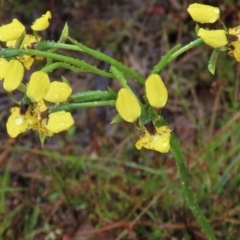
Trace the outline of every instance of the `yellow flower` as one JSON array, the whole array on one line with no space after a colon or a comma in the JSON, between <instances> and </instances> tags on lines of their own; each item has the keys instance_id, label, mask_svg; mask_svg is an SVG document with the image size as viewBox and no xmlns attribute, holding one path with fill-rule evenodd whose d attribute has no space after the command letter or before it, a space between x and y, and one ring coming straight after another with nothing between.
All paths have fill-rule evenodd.
<instances>
[{"instance_id":1,"label":"yellow flower","mask_svg":"<svg viewBox=\"0 0 240 240\"><path fill-rule=\"evenodd\" d=\"M43 112L47 110L47 108L43 101L41 101L36 104L34 104L30 105L24 113L24 114L21 113L20 108L16 107L12 108L11 110L11 114L9 117L6 125L9 136L13 138L17 137L19 134L31 129L35 130L42 133L47 136L52 136L53 132L49 131L44 125L42 122L44 120L41 115L42 113Z\"/></svg>"},{"instance_id":2,"label":"yellow flower","mask_svg":"<svg viewBox=\"0 0 240 240\"><path fill-rule=\"evenodd\" d=\"M38 18L33 24L31 27L34 31L40 31L44 30L49 26L49 22L48 19L51 19L51 15L50 11L47 11L45 15L42 15L42 17Z\"/></svg>"},{"instance_id":3,"label":"yellow flower","mask_svg":"<svg viewBox=\"0 0 240 240\"><path fill-rule=\"evenodd\" d=\"M3 58L0 58L0 80L2 80L5 76L8 65L8 61Z\"/></svg>"},{"instance_id":4,"label":"yellow flower","mask_svg":"<svg viewBox=\"0 0 240 240\"><path fill-rule=\"evenodd\" d=\"M6 67L4 75L2 75L4 78L3 88L8 92L10 92L16 89L20 84L22 80L24 72L24 69L21 63L17 60L10 60L8 63L4 62L4 67Z\"/></svg>"},{"instance_id":5,"label":"yellow flower","mask_svg":"<svg viewBox=\"0 0 240 240\"><path fill-rule=\"evenodd\" d=\"M16 107L11 109L11 114L9 117L6 125L9 136L13 138L17 137L19 134L31 129L50 137L55 133L58 133L62 131L67 130L70 126L74 124L74 121L71 114L63 111L57 112L50 114L48 118L42 116L47 109L47 108L43 101L40 101L36 104L30 104L30 105L24 114L20 114L20 108Z\"/></svg>"},{"instance_id":6,"label":"yellow flower","mask_svg":"<svg viewBox=\"0 0 240 240\"><path fill-rule=\"evenodd\" d=\"M163 153L167 153L170 149L170 134L171 130L166 126L161 126L163 127L155 128L156 132L155 134L151 134L145 129L144 135L140 137L135 146L139 150L143 147L147 149L154 150Z\"/></svg>"},{"instance_id":7,"label":"yellow flower","mask_svg":"<svg viewBox=\"0 0 240 240\"><path fill-rule=\"evenodd\" d=\"M58 133L65 130L69 129L74 123L74 121L70 113L68 112L62 111L58 111L60 112L55 112L50 114L46 125L46 128L50 131L54 133Z\"/></svg>"},{"instance_id":8,"label":"yellow flower","mask_svg":"<svg viewBox=\"0 0 240 240\"><path fill-rule=\"evenodd\" d=\"M228 38L227 40L226 34L224 30L206 30L202 28L200 28L198 32L198 36L201 37L206 44L215 48L221 47L227 44L228 42Z\"/></svg>"},{"instance_id":9,"label":"yellow flower","mask_svg":"<svg viewBox=\"0 0 240 240\"><path fill-rule=\"evenodd\" d=\"M166 104L168 96L168 93L166 88L161 78L158 74L153 74L149 76L146 81L145 84L146 95L150 105L155 108L161 108Z\"/></svg>"},{"instance_id":10,"label":"yellow flower","mask_svg":"<svg viewBox=\"0 0 240 240\"><path fill-rule=\"evenodd\" d=\"M58 103L66 101L72 92L71 88L67 83L63 82L54 81L50 83L49 77L48 76L45 72L37 71L31 75L30 80L27 86L27 90L26 93L29 98L30 98L32 102L37 102L44 99L45 100L54 103Z\"/></svg>"},{"instance_id":11,"label":"yellow flower","mask_svg":"<svg viewBox=\"0 0 240 240\"><path fill-rule=\"evenodd\" d=\"M8 119L6 126L7 127L7 131L10 137L14 138L18 136L19 134L31 129L31 126L28 124L31 117L30 111L28 109L24 115L21 115L20 112L20 108L16 107L15 107L11 109L11 114Z\"/></svg>"},{"instance_id":12,"label":"yellow flower","mask_svg":"<svg viewBox=\"0 0 240 240\"><path fill-rule=\"evenodd\" d=\"M0 41L8 41L15 40L21 36L21 35L25 30L24 24L23 26L17 19L13 19L12 22L13 23L7 24L5 25L0 27Z\"/></svg>"},{"instance_id":13,"label":"yellow flower","mask_svg":"<svg viewBox=\"0 0 240 240\"><path fill-rule=\"evenodd\" d=\"M229 32L230 35L234 35L235 36L237 40L235 41L230 41L229 51L229 55L234 56L237 61L240 62L240 26L236 27L231 29L230 27Z\"/></svg>"},{"instance_id":14,"label":"yellow flower","mask_svg":"<svg viewBox=\"0 0 240 240\"><path fill-rule=\"evenodd\" d=\"M31 75L30 80L27 86L27 90L26 93L29 98L34 102L37 102L43 99L47 93L49 89L50 85L50 81L48 76L45 72L37 71Z\"/></svg>"},{"instance_id":15,"label":"yellow flower","mask_svg":"<svg viewBox=\"0 0 240 240\"><path fill-rule=\"evenodd\" d=\"M230 28L228 29L228 33L231 35L233 35L237 38L234 40L238 41L236 40L240 41L240 26L236 26L238 27Z\"/></svg>"},{"instance_id":16,"label":"yellow flower","mask_svg":"<svg viewBox=\"0 0 240 240\"><path fill-rule=\"evenodd\" d=\"M118 96L116 102L116 108L118 112L123 119L128 122L134 122L138 119L141 114L141 108L136 98L130 91L125 88L123 88L118 92Z\"/></svg>"},{"instance_id":17,"label":"yellow flower","mask_svg":"<svg viewBox=\"0 0 240 240\"><path fill-rule=\"evenodd\" d=\"M44 97L45 100L50 102L57 103L63 102L67 100L67 99L70 95L72 93L72 89L71 88L67 83L63 82L54 81L50 83L50 85L49 89L47 93Z\"/></svg>"},{"instance_id":18,"label":"yellow flower","mask_svg":"<svg viewBox=\"0 0 240 240\"><path fill-rule=\"evenodd\" d=\"M6 46L9 47L14 47L16 43L17 40L25 30L25 28L17 19L13 19L12 23L4 25L5 26L0 27L0 41L7 41ZM40 31L46 29L49 25L48 19L51 18L51 14L48 10L47 13L40 18L36 20L32 27L33 30ZM35 58L41 59L42 58L23 55L25 56L21 56L15 57L22 63L25 68L29 70L34 61L34 57ZM32 48L33 43L37 42L36 38L32 35L26 34L20 47L20 49L23 48ZM39 36L38 40L39 42L41 38Z\"/></svg>"},{"instance_id":19,"label":"yellow flower","mask_svg":"<svg viewBox=\"0 0 240 240\"><path fill-rule=\"evenodd\" d=\"M220 18L220 12L219 8L207 5L195 3L194 4L190 4L187 10L193 19L194 21L202 23L213 23Z\"/></svg>"}]
</instances>

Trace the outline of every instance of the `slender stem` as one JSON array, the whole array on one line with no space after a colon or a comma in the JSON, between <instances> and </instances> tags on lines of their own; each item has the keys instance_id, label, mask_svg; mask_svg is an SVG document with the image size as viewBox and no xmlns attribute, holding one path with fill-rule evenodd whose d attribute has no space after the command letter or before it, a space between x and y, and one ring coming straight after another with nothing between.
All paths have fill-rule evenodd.
<instances>
[{"instance_id":1,"label":"slender stem","mask_svg":"<svg viewBox=\"0 0 240 240\"><path fill-rule=\"evenodd\" d=\"M21 55L38 56L42 57L49 58L59 61L74 65L87 71L97 74L101 76L108 77L112 78L114 75L108 72L103 71L94 66L90 65L85 62L71 57L65 56L59 54L43 51L27 49L10 49L4 48L0 50L0 57L6 58L15 57Z\"/></svg>"},{"instance_id":2,"label":"slender stem","mask_svg":"<svg viewBox=\"0 0 240 240\"><path fill-rule=\"evenodd\" d=\"M200 38L197 39L193 41L181 48L179 50L172 54L168 61L168 63L172 62L173 60L183 53L192 48L203 43L203 40Z\"/></svg>"},{"instance_id":3,"label":"slender stem","mask_svg":"<svg viewBox=\"0 0 240 240\"><path fill-rule=\"evenodd\" d=\"M69 64L61 62L56 62L51 64L50 64L42 68L41 71L44 71L46 73L51 72L56 69L59 68L63 68L71 70L74 72L86 72L86 69L75 67Z\"/></svg>"},{"instance_id":4,"label":"slender stem","mask_svg":"<svg viewBox=\"0 0 240 240\"><path fill-rule=\"evenodd\" d=\"M50 107L48 111L49 114L54 112L61 111L66 111L70 112L81 108L93 107L106 106L114 106L115 104L115 100L109 100L107 101L96 101L92 102L76 103L66 103L55 105Z\"/></svg>"},{"instance_id":5,"label":"slender stem","mask_svg":"<svg viewBox=\"0 0 240 240\"><path fill-rule=\"evenodd\" d=\"M160 72L168 63L169 60L174 52L179 48L180 48L181 45L179 44L175 46L167 52L167 54L163 56L159 62L158 62L156 66L154 66L153 71L152 69L151 74L156 74Z\"/></svg>"},{"instance_id":6,"label":"slender stem","mask_svg":"<svg viewBox=\"0 0 240 240\"><path fill-rule=\"evenodd\" d=\"M97 90L98 91L89 91L73 94L68 98L68 102L70 103L74 103L91 102L95 101L110 100L114 100L117 98L117 94L114 92L105 91L101 91Z\"/></svg>"},{"instance_id":7,"label":"slender stem","mask_svg":"<svg viewBox=\"0 0 240 240\"><path fill-rule=\"evenodd\" d=\"M173 155L174 156L181 182L184 198L188 207L189 207L200 226L201 226L202 230L205 234L209 240L216 240L215 235L213 230L203 213L194 197L189 181L188 174L184 162L184 158L181 149L177 140L177 139L173 133L172 132L170 141L171 145L171 151Z\"/></svg>"},{"instance_id":8,"label":"slender stem","mask_svg":"<svg viewBox=\"0 0 240 240\"><path fill-rule=\"evenodd\" d=\"M112 72L116 78L123 87L127 89L134 94L131 88L129 87L125 78L121 71L119 71L119 69L113 66L110 67L110 72Z\"/></svg>"},{"instance_id":9,"label":"slender stem","mask_svg":"<svg viewBox=\"0 0 240 240\"><path fill-rule=\"evenodd\" d=\"M127 67L118 61L112 58L107 55L96 50L90 48L76 41L69 37L68 36L69 41L71 41L74 45L67 44L63 43L47 42L40 42L35 44L35 48L41 50L46 50L54 48L64 49L78 51L84 52L94 57L95 58L108 63L116 67L123 72L125 76L131 77L137 80L139 83L144 84L145 80L143 77L133 70Z\"/></svg>"}]
</instances>

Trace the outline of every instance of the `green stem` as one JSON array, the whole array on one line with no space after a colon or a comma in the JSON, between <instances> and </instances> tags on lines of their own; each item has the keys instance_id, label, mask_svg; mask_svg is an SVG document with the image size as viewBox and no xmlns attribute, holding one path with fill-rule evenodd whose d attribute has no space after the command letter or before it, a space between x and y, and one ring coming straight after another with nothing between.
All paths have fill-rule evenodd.
<instances>
[{"instance_id":1,"label":"green stem","mask_svg":"<svg viewBox=\"0 0 240 240\"><path fill-rule=\"evenodd\" d=\"M131 88L129 87L125 78L121 71L117 68L113 66L110 67L110 72L112 72L116 78L123 87L127 89L132 93L134 94Z\"/></svg>"},{"instance_id":2,"label":"green stem","mask_svg":"<svg viewBox=\"0 0 240 240\"><path fill-rule=\"evenodd\" d=\"M202 230L205 234L209 240L216 240L215 235L213 230L203 213L193 195L193 193L189 182L188 173L185 166L184 162L184 158L181 149L177 140L177 139L173 133L172 132L170 141L171 147L171 151L173 155L174 156L181 182L184 198L188 207L189 207L200 226L201 226Z\"/></svg>"},{"instance_id":3,"label":"green stem","mask_svg":"<svg viewBox=\"0 0 240 240\"><path fill-rule=\"evenodd\" d=\"M174 52L179 48L180 48L181 45L179 44L175 46L167 52L167 54L163 56L159 62L158 62L156 66L154 66L153 71L152 69L151 74L157 74L167 65L169 60Z\"/></svg>"},{"instance_id":4,"label":"green stem","mask_svg":"<svg viewBox=\"0 0 240 240\"><path fill-rule=\"evenodd\" d=\"M106 101L96 101L92 102L76 103L65 103L51 106L48 111L49 114L54 112L61 111L66 111L70 112L81 108L93 107L106 106L114 106L115 104L115 100L110 100Z\"/></svg>"},{"instance_id":5,"label":"green stem","mask_svg":"<svg viewBox=\"0 0 240 240\"><path fill-rule=\"evenodd\" d=\"M181 48L179 50L172 54L168 61L168 63L172 62L173 60L183 53L192 48L203 43L203 40L200 38L197 39L193 41Z\"/></svg>"},{"instance_id":6,"label":"green stem","mask_svg":"<svg viewBox=\"0 0 240 240\"><path fill-rule=\"evenodd\" d=\"M117 94L114 92L102 91L96 90L98 91L89 91L73 94L68 98L68 102L70 103L74 103L91 102L95 101L110 100L114 100L117 98Z\"/></svg>"},{"instance_id":7,"label":"green stem","mask_svg":"<svg viewBox=\"0 0 240 240\"><path fill-rule=\"evenodd\" d=\"M57 62L50 64L42 68L41 71L45 72L46 73L51 72L56 69L61 68L63 68L71 70L75 72L86 72L86 70L82 68L78 68L66 63L60 62Z\"/></svg>"},{"instance_id":8,"label":"green stem","mask_svg":"<svg viewBox=\"0 0 240 240\"><path fill-rule=\"evenodd\" d=\"M86 62L79 60L76 59L71 57L65 56L58 54L44 51L24 49L10 49L4 48L0 50L0 57L7 58L15 57L21 55L37 56L54 59L55 60L63 62L77 66L77 67L85 69L85 70L99 75L104 77L108 77L110 78L114 77L113 74L101 70L96 67L86 63Z\"/></svg>"},{"instance_id":9,"label":"green stem","mask_svg":"<svg viewBox=\"0 0 240 240\"><path fill-rule=\"evenodd\" d=\"M123 72L125 76L131 77L137 80L139 83L144 84L145 80L144 78L133 70L127 67L118 61L110 57L105 54L98 51L85 46L85 45L76 41L69 37L68 36L69 41L73 43L74 45L67 44L63 43L47 42L40 42L35 44L35 48L41 50L46 50L54 48L64 49L78 51L84 52L94 57L95 58L108 63L116 67Z\"/></svg>"}]
</instances>

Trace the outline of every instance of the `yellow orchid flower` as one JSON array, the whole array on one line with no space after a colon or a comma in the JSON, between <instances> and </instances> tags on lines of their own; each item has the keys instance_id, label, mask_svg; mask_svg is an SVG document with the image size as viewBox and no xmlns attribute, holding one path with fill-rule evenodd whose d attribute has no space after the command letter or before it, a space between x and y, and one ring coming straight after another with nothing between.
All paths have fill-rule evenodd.
<instances>
[{"instance_id":1,"label":"yellow orchid flower","mask_svg":"<svg viewBox=\"0 0 240 240\"><path fill-rule=\"evenodd\" d=\"M137 99L128 89L124 88L123 88L118 92L118 96L116 102L116 108L118 112L123 119L128 122L134 122L140 117L141 113L141 108Z\"/></svg>"},{"instance_id":2,"label":"yellow orchid flower","mask_svg":"<svg viewBox=\"0 0 240 240\"><path fill-rule=\"evenodd\" d=\"M23 115L20 114L20 108L16 107L15 107L11 109L11 114L8 119L6 126L7 130L9 136L13 138L17 137L19 134L31 129L31 127L28 123L29 119L32 117L30 113L30 111L25 111L27 112Z\"/></svg>"},{"instance_id":3,"label":"yellow orchid flower","mask_svg":"<svg viewBox=\"0 0 240 240\"><path fill-rule=\"evenodd\" d=\"M161 126L163 127L155 128L157 133L153 134L150 134L145 128L144 135L140 137L135 146L139 150L143 147L147 149L154 150L163 153L167 153L170 149L170 134L171 130L166 126Z\"/></svg>"},{"instance_id":4,"label":"yellow orchid flower","mask_svg":"<svg viewBox=\"0 0 240 240\"><path fill-rule=\"evenodd\" d=\"M48 19L51 19L51 12L49 11L47 11L46 14L42 15L42 17L38 18L33 24L31 27L34 31L40 31L44 30L49 26L49 22Z\"/></svg>"},{"instance_id":5,"label":"yellow orchid flower","mask_svg":"<svg viewBox=\"0 0 240 240\"><path fill-rule=\"evenodd\" d=\"M168 96L168 93L166 88L161 78L158 74L153 74L149 76L146 81L145 84L146 95L150 105L155 108L161 108L166 104Z\"/></svg>"},{"instance_id":6,"label":"yellow orchid flower","mask_svg":"<svg viewBox=\"0 0 240 240\"><path fill-rule=\"evenodd\" d=\"M30 80L27 86L27 90L26 93L29 98L34 102L37 102L43 99L47 93L49 89L50 85L50 81L48 75L44 72L40 71L36 71L31 75Z\"/></svg>"},{"instance_id":7,"label":"yellow orchid flower","mask_svg":"<svg viewBox=\"0 0 240 240\"><path fill-rule=\"evenodd\" d=\"M51 136L54 134L48 130L42 123L43 120L41 116L41 113L45 111L47 108L43 101L41 101L37 103L37 104L29 106L24 114L22 114L19 107L15 107L11 109L11 114L9 117L6 125L9 136L13 138L17 137L19 134L31 129L44 133L47 136Z\"/></svg>"},{"instance_id":8,"label":"yellow orchid flower","mask_svg":"<svg viewBox=\"0 0 240 240\"><path fill-rule=\"evenodd\" d=\"M4 41L2 42L14 40L18 39L25 30L25 28L23 24L16 19L13 19L11 23L9 24L4 25L0 27L0 41Z\"/></svg>"},{"instance_id":9,"label":"yellow orchid flower","mask_svg":"<svg viewBox=\"0 0 240 240\"><path fill-rule=\"evenodd\" d=\"M236 26L238 27L230 28L229 27L228 32L230 35L234 35L238 38L236 40L240 41L240 26Z\"/></svg>"},{"instance_id":10,"label":"yellow orchid flower","mask_svg":"<svg viewBox=\"0 0 240 240\"><path fill-rule=\"evenodd\" d=\"M220 18L220 12L219 8L207 5L195 3L194 4L190 4L187 10L194 21L201 23L213 23Z\"/></svg>"},{"instance_id":11,"label":"yellow orchid flower","mask_svg":"<svg viewBox=\"0 0 240 240\"><path fill-rule=\"evenodd\" d=\"M24 114L20 113L20 107L15 107L11 109L11 114L9 117L6 125L9 136L13 138L17 137L19 134L27 131L31 129L50 137L55 133L58 133L67 129L75 123L70 113L63 111L57 112L50 114L48 118L43 118L41 113L46 112L47 108L43 101L40 101L36 104L30 104L30 105Z\"/></svg>"},{"instance_id":12,"label":"yellow orchid flower","mask_svg":"<svg viewBox=\"0 0 240 240\"><path fill-rule=\"evenodd\" d=\"M229 32L230 35L232 35L236 36L237 40L235 41L230 41L229 51L229 55L234 56L237 61L240 62L240 26L238 26L234 28L230 28L228 32Z\"/></svg>"},{"instance_id":13,"label":"yellow orchid flower","mask_svg":"<svg viewBox=\"0 0 240 240\"><path fill-rule=\"evenodd\" d=\"M69 129L74 123L74 121L70 113L68 112L63 111L59 111L50 114L46 125L46 128L50 131L54 133L58 133L65 130Z\"/></svg>"},{"instance_id":14,"label":"yellow orchid flower","mask_svg":"<svg viewBox=\"0 0 240 240\"><path fill-rule=\"evenodd\" d=\"M4 66L5 70L3 70L4 74L4 75L1 76L4 78L3 88L8 92L10 92L18 88L23 78L24 70L24 69L21 63L17 60L10 60L8 63L4 62Z\"/></svg>"},{"instance_id":15,"label":"yellow orchid flower","mask_svg":"<svg viewBox=\"0 0 240 240\"><path fill-rule=\"evenodd\" d=\"M206 30L202 28L200 28L198 32L198 36L201 37L206 44L213 47L214 48L216 48L224 46L228 43L228 38L227 40L226 32L223 30Z\"/></svg>"},{"instance_id":16,"label":"yellow orchid flower","mask_svg":"<svg viewBox=\"0 0 240 240\"><path fill-rule=\"evenodd\" d=\"M66 101L69 96L71 95L72 91L71 87L67 84L67 83L63 82L54 81L50 83L50 85L49 89L47 93L44 97L45 100L54 103L58 103Z\"/></svg>"}]
</instances>

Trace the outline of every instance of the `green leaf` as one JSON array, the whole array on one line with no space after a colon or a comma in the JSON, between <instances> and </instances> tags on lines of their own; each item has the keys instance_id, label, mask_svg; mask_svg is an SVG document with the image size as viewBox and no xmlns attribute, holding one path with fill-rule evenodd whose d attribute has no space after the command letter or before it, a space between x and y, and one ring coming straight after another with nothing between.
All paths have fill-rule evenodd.
<instances>
[{"instance_id":1,"label":"green leaf","mask_svg":"<svg viewBox=\"0 0 240 240\"><path fill-rule=\"evenodd\" d=\"M154 122L155 127L159 127L157 128L164 126L166 126L166 122L164 121L162 117L161 118Z\"/></svg>"},{"instance_id":2,"label":"green leaf","mask_svg":"<svg viewBox=\"0 0 240 240\"><path fill-rule=\"evenodd\" d=\"M64 43L66 40L68 36L69 32L68 28L68 24L66 22L65 24L60 37L58 41L58 43Z\"/></svg>"},{"instance_id":3,"label":"green leaf","mask_svg":"<svg viewBox=\"0 0 240 240\"><path fill-rule=\"evenodd\" d=\"M23 32L17 40L15 44L14 48L20 48L21 45L25 37L26 33L24 30Z\"/></svg>"},{"instance_id":4,"label":"green leaf","mask_svg":"<svg viewBox=\"0 0 240 240\"><path fill-rule=\"evenodd\" d=\"M200 27L196 22L195 31L196 35L198 35L198 32L200 28Z\"/></svg>"},{"instance_id":5,"label":"green leaf","mask_svg":"<svg viewBox=\"0 0 240 240\"><path fill-rule=\"evenodd\" d=\"M68 80L63 76L61 76L63 82L69 85L70 87L70 84Z\"/></svg>"},{"instance_id":6,"label":"green leaf","mask_svg":"<svg viewBox=\"0 0 240 240\"><path fill-rule=\"evenodd\" d=\"M215 49L214 49L211 55L208 65L208 69L214 76L216 64L217 58L219 54L219 51Z\"/></svg>"},{"instance_id":7,"label":"green leaf","mask_svg":"<svg viewBox=\"0 0 240 240\"><path fill-rule=\"evenodd\" d=\"M119 115L121 114L117 114L113 119L110 124L112 124L117 123L123 120L121 116Z\"/></svg>"},{"instance_id":8,"label":"green leaf","mask_svg":"<svg viewBox=\"0 0 240 240\"><path fill-rule=\"evenodd\" d=\"M39 139L41 143L42 148L44 144L44 142L46 137L43 133L39 132Z\"/></svg>"}]
</instances>

